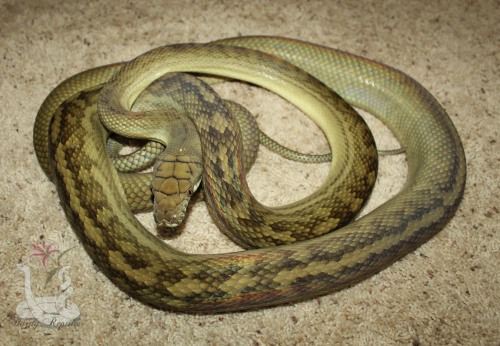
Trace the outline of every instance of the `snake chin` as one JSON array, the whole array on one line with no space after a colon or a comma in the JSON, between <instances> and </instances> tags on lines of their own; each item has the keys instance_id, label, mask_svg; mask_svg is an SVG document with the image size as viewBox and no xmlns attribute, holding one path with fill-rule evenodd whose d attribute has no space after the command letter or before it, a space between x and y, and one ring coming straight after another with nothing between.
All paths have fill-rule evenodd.
<instances>
[{"instance_id":1,"label":"snake chin","mask_svg":"<svg viewBox=\"0 0 500 346\"><path fill-rule=\"evenodd\" d=\"M164 213L164 217L160 220L157 220L157 224L159 228L175 228L179 226L183 221L185 217L188 204L189 204L190 198L186 197L177 207L174 211L168 211Z\"/></svg>"}]
</instances>

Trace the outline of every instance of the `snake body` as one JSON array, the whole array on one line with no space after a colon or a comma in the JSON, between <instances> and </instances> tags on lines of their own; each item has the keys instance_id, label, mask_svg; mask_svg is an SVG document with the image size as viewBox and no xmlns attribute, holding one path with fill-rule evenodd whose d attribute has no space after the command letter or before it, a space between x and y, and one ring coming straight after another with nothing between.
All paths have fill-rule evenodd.
<instances>
[{"instance_id":1,"label":"snake body","mask_svg":"<svg viewBox=\"0 0 500 346\"><path fill-rule=\"evenodd\" d=\"M266 37L244 37L219 41L215 44L165 47L138 58L117 73L112 67L87 84L94 85L106 81L114 74L101 93L90 91L81 93L62 105L52 120L48 160L67 216L87 251L103 272L119 287L140 301L161 308L190 312L216 312L242 310L302 300L332 292L357 282L379 271L411 251L433 236L453 214L463 194L466 175L465 158L460 138L444 109L422 86L406 75L389 67L340 51L295 40ZM179 70L215 74L230 65L229 77L244 77L251 82L263 84L237 64L246 59L245 51L234 46L258 50L265 59L271 54L290 62L317 78L353 105L376 115L392 130L406 151L409 166L407 182L400 193L369 214L334 232L296 244L287 244L301 237L303 229L325 233L345 220L340 217L331 217L331 187L347 177L334 168L318 192L310 199L277 209L266 208L253 201L242 176L240 163L233 160L240 148L231 142L225 155L213 156L203 154L205 191L212 216L223 229L240 228L242 223L257 230L256 237L241 235L231 236L243 245L268 246L271 239L285 245L226 254L210 255L185 254L166 245L147 231L128 210L127 203L116 173L104 149L107 132L98 118L87 111L97 103L101 117L113 120L116 115L126 115L143 86L165 73ZM352 160L341 155L333 160L360 168L365 174L373 171L373 149L364 155L357 155L344 132L351 126L348 108L340 102L341 114L337 130L332 130L331 118L319 116L314 118L327 133L330 142L338 141L342 152L353 155ZM211 147L212 134L226 142L225 127L219 125L205 138L203 127L198 127L203 148ZM264 86L290 99L294 96L264 82ZM172 58L165 69L164 58L175 50L183 60ZM320 94L329 94L311 83L296 84L297 88L318 88ZM304 103L298 106L312 116L315 108ZM358 127L358 141L370 141ZM213 115L224 122L223 110ZM317 106L319 101L310 97L308 101ZM35 133L35 142L45 134ZM224 63L213 59L213 55L220 56ZM366 180L358 190L366 190Z\"/></svg>"}]
</instances>

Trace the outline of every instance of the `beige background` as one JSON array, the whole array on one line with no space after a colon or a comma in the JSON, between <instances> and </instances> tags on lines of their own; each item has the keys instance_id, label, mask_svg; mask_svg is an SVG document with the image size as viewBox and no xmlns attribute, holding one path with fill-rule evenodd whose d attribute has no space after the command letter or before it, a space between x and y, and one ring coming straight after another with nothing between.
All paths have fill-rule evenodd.
<instances>
[{"instance_id":1,"label":"beige background","mask_svg":"<svg viewBox=\"0 0 500 346\"><path fill-rule=\"evenodd\" d=\"M500 344L499 241L499 94L500 6L498 0L416 1L251 1L92 1L0 0L0 91L1 133L0 228L1 234L0 339L27 345L49 342L55 344L103 343L225 345L233 344L252 345L338 344L495 345ZM71 230L61 210L55 189L38 166L32 146L32 127L38 108L51 89L64 79L79 71L99 65L129 59L154 47L178 42L204 42L232 35L271 34L303 39L342 49L384 62L410 74L430 90L448 111L462 138L468 161L468 181L465 196L457 213L442 232L416 251L377 275L351 288L317 299L293 305L242 313L200 316L157 311L132 300L112 285L92 264ZM15 314L16 305L24 298L24 278L15 265L21 261L32 268L32 290L36 296L57 294L59 282L56 277L44 288L47 274L37 258L29 257L33 252L31 244L42 239L56 244L60 251L74 247L60 262L70 266L74 292L70 299L81 309L81 319L77 325L59 329L21 325ZM327 147L317 129L291 106L267 93L244 86L220 87L226 96L238 99L253 111L264 130L287 145L307 151L325 151ZM251 186L258 198L269 205L295 200L309 193L324 175L327 168L291 164L262 149L257 162L249 177ZM215 228L201 203L195 206L181 235L167 242L187 251L208 253L236 250ZM377 187L365 212L387 199L403 185L405 171L404 156L382 158ZM369 119L380 145L389 148L398 146L379 122ZM151 215L142 215L141 220L151 227Z\"/></svg>"}]
</instances>

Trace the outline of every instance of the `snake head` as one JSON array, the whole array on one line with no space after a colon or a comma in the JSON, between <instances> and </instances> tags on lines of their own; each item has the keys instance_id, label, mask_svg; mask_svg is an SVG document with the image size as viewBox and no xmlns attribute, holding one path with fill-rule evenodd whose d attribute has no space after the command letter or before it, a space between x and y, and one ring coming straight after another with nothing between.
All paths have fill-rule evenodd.
<instances>
[{"instance_id":1,"label":"snake head","mask_svg":"<svg viewBox=\"0 0 500 346\"><path fill-rule=\"evenodd\" d=\"M189 157L177 155L168 155L158 160L154 167L153 174L152 190L154 199L154 216L158 226L161 228L173 228L179 226L183 221L191 197L198 187L201 181L201 165Z\"/></svg>"},{"instance_id":2,"label":"snake head","mask_svg":"<svg viewBox=\"0 0 500 346\"><path fill-rule=\"evenodd\" d=\"M154 193L154 214L155 220L159 228L174 228L179 226L182 222L185 216L190 199L190 193L182 194L181 193L173 195L167 196L160 193Z\"/></svg>"}]
</instances>

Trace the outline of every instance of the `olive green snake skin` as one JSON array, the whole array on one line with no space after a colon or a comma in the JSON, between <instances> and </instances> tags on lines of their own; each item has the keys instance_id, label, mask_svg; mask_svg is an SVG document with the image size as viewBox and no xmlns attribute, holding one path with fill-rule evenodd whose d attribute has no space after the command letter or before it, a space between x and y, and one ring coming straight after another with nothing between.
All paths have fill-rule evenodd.
<instances>
[{"instance_id":1,"label":"olive green snake skin","mask_svg":"<svg viewBox=\"0 0 500 346\"><path fill-rule=\"evenodd\" d=\"M446 112L422 86L406 75L387 66L340 51L295 40L270 37L241 37L206 45L195 44L166 46L142 55L115 74L119 66L98 69L95 76L84 81L84 88L76 78L65 92L70 96L92 85L98 85L111 78L101 93L80 94L62 105L54 116L49 132L41 133L36 124L34 134L35 146L49 135L49 153L43 156L43 146L36 149L39 160L45 170L50 169L67 216L89 255L113 283L136 299L159 308L190 312L218 312L242 310L303 300L336 291L371 276L415 249L438 232L454 213L463 194L466 175L465 155L459 136ZM267 208L253 200L243 177L238 130L225 131L233 125L220 109L211 114L213 123L203 120L197 125L203 152L203 181L208 208L213 218L223 231L234 228L243 232L228 236L245 246L268 246L276 240L283 245L227 254L207 255L186 254L170 247L146 230L130 212L117 174L105 150L106 131L99 119L86 111L95 101L101 117L114 121L127 114L134 100L145 86L165 73L178 71L221 74L259 84L292 101L297 92L301 94L300 109L313 118L324 131L328 140L341 154L333 156L331 172L321 187L308 199L278 208ZM353 200L369 193L368 184L374 180L376 150L361 125L351 123L351 110L308 76L300 82L290 81L294 90L284 87L273 71L260 66L254 71L247 71L248 66L258 62L273 64L267 54L249 53L233 46L245 47L278 56L313 75L354 106L374 114L390 128L406 151L408 166L407 182L400 193L367 215L331 233L330 230L349 221L330 210L338 203L333 188L342 187L344 180L354 180L356 189L349 197ZM323 97L340 107L335 119L322 108ZM305 230L324 235L298 243ZM355 152L356 142L365 142L369 150L362 155ZM287 75L301 72L277 61ZM229 142L229 150L222 146L220 142ZM207 153L211 149L219 150L217 155ZM178 107L191 107L187 101ZM344 189L343 196L349 196L349 190ZM247 226L256 232L244 232ZM345 134L354 129L354 135Z\"/></svg>"}]
</instances>

